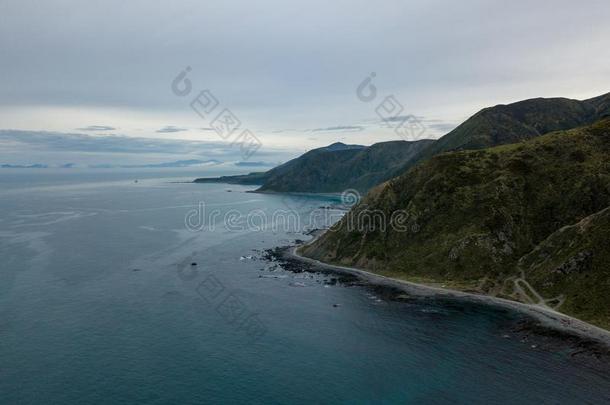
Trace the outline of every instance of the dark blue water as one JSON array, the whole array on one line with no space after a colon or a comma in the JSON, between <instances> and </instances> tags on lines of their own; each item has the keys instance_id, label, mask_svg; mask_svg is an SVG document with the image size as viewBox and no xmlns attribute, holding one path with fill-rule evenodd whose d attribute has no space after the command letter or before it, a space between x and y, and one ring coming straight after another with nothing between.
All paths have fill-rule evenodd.
<instances>
[{"instance_id":1,"label":"dark blue water","mask_svg":"<svg viewBox=\"0 0 610 405\"><path fill-rule=\"evenodd\" d=\"M0 210L0 402L4 404L34 404L143 403L162 404L239 403L610 403L610 377L572 360L566 350L537 350L510 333L506 326L512 315L494 309L428 301L399 302L383 299L370 288L341 284L327 285L328 275L292 274L259 259L261 250L309 237L274 223L273 212L294 208L306 219L310 212L334 201L322 198L304 198L246 193L251 187L171 183L172 179L130 174L107 177L88 174L60 174L41 176L27 171L9 176L1 173ZM187 229L184 218L203 202L208 213L217 210L214 229ZM245 215L258 209L267 214L267 222L226 226L222 220L230 209Z\"/></svg>"}]
</instances>

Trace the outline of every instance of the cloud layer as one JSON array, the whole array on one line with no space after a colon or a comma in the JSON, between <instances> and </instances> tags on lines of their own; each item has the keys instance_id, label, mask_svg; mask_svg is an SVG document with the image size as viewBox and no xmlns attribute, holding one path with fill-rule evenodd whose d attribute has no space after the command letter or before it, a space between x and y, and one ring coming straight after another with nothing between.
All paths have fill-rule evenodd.
<instances>
[{"instance_id":1,"label":"cloud layer","mask_svg":"<svg viewBox=\"0 0 610 405\"><path fill-rule=\"evenodd\" d=\"M0 90L0 121L3 127L71 132L75 128L100 135L120 129L126 136L159 137L190 134L185 128L210 128L209 122L198 117L188 105L200 90L210 89L223 108L229 108L247 128L254 130L266 145L306 149L342 139L355 144L394 139L393 132L372 124L380 101L392 94L405 109L399 115L423 116L430 120L429 135L438 136L482 107L538 96L590 97L610 91L610 4L605 0L590 0L584 4L567 0L551 2L467 0L360 1L346 0L329 1L315 0L287 2L279 0L206 2L179 0L152 5L144 0L92 2L71 0L36 2L5 0L0 5ZM182 96L171 91L171 82L187 67L191 94ZM377 99L364 101L356 96L357 89L367 77L372 77ZM283 128L317 128L315 138ZM214 131L201 130L213 137Z\"/></svg>"},{"instance_id":2,"label":"cloud layer","mask_svg":"<svg viewBox=\"0 0 610 405\"><path fill-rule=\"evenodd\" d=\"M0 130L0 163L21 165L34 163L53 164L75 163L90 165L116 164L126 166L149 166L192 160L200 163L208 161L244 166L242 153L239 146L220 141L216 142L207 142L172 139L139 138L116 135L110 136L93 136L81 134L33 131ZM294 152L271 150L258 151L257 158L266 160L254 162L258 166L272 166L295 156Z\"/></svg>"}]
</instances>

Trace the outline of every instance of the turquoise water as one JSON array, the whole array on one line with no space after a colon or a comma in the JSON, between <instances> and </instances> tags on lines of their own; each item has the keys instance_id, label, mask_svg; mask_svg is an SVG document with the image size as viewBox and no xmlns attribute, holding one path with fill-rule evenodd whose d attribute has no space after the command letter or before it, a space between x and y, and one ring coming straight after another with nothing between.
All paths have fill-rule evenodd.
<instances>
[{"instance_id":1,"label":"turquoise water","mask_svg":"<svg viewBox=\"0 0 610 405\"><path fill-rule=\"evenodd\" d=\"M383 298L370 287L325 283L331 276L288 273L259 258L261 250L309 238L303 234L271 224L272 212L293 208L306 218L309 212L334 201L327 198L304 198L246 193L251 187L175 183L177 174L111 174L88 173L68 174L25 171L17 173L0 172L0 402L4 404L69 404L110 403L114 404L287 403L610 403L610 377L573 361L566 350L540 350L520 341L506 326L512 315L490 308L429 301L400 303ZM266 226L227 230L221 218L232 208L243 214L261 209L268 214ZM184 218L201 204L220 213L214 229L187 229ZM197 176L180 173L184 180Z\"/></svg>"}]
</instances>

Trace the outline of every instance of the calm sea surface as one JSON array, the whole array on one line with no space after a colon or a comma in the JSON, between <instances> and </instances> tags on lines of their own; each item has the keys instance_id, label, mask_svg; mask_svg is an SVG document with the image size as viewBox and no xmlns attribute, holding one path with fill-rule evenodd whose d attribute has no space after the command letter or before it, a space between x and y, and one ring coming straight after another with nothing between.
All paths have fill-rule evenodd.
<instances>
[{"instance_id":1,"label":"calm sea surface","mask_svg":"<svg viewBox=\"0 0 610 405\"><path fill-rule=\"evenodd\" d=\"M335 202L330 198L248 194L253 187L175 183L196 177L197 173L152 173L9 171L0 171L0 403L5 404L106 404L296 403L521 403L610 403L610 377L573 361L566 351L537 350L506 331L509 314L494 309L428 301L403 303L382 299L370 288L340 284L329 285L329 275L293 274L260 259L262 250L308 238L289 226L280 226L274 213L294 209L307 219L312 211Z\"/></svg>"}]
</instances>

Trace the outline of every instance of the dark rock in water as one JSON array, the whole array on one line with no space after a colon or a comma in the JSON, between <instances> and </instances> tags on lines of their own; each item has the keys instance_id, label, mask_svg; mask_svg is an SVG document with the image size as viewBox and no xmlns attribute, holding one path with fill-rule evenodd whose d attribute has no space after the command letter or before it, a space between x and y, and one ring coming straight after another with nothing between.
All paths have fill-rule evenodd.
<instances>
[{"instance_id":1,"label":"dark rock in water","mask_svg":"<svg viewBox=\"0 0 610 405\"><path fill-rule=\"evenodd\" d=\"M288 286L295 287L306 287L306 284L302 282L292 282L288 284L290 285Z\"/></svg>"},{"instance_id":2,"label":"dark rock in water","mask_svg":"<svg viewBox=\"0 0 610 405\"><path fill-rule=\"evenodd\" d=\"M331 279L330 283L337 284L341 284L349 286L358 285L369 285L366 283L359 282L356 276L342 274L340 275L335 272L295 258L289 253L294 246L283 246L272 249L267 249L262 252L261 259L272 263L276 263L280 265L282 269L294 273L307 273L332 275L335 280L334 283ZM326 278L324 283L329 283L328 277ZM317 284L321 282L321 280L316 280Z\"/></svg>"},{"instance_id":3,"label":"dark rock in water","mask_svg":"<svg viewBox=\"0 0 610 405\"><path fill-rule=\"evenodd\" d=\"M610 349L602 343L579 336L568 331L562 331L546 327L534 319L525 317L519 320L515 321L509 329L510 334L515 336L522 342L549 351L554 351L569 350L570 357L574 358L592 368L605 371L610 358Z\"/></svg>"},{"instance_id":4,"label":"dark rock in water","mask_svg":"<svg viewBox=\"0 0 610 405\"><path fill-rule=\"evenodd\" d=\"M333 286L337 284L338 280L339 279L332 277L328 282L325 278L324 283L326 285L333 285Z\"/></svg>"}]
</instances>

